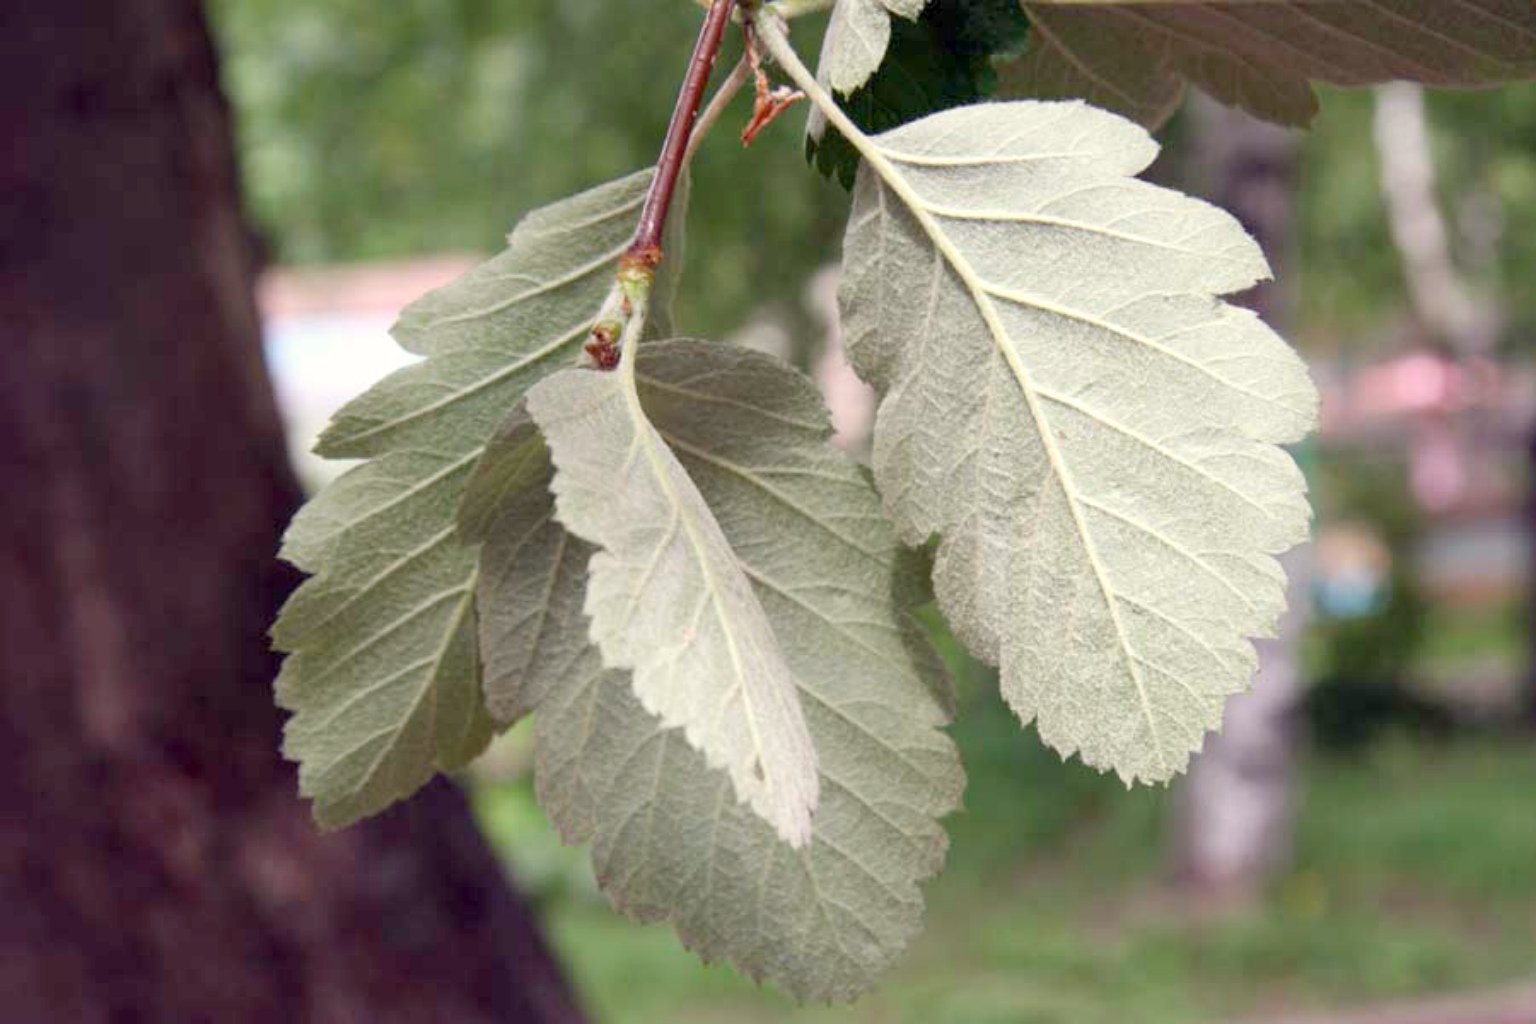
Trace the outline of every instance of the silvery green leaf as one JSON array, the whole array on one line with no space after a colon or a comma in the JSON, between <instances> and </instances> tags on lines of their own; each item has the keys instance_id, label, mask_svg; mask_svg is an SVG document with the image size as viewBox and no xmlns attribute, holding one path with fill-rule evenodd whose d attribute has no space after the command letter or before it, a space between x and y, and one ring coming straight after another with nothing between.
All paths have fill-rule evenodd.
<instances>
[{"instance_id":1,"label":"silvery green leaf","mask_svg":"<svg viewBox=\"0 0 1536 1024\"><path fill-rule=\"evenodd\" d=\"M543 376L571 363L612 285L616 262L632 236L651 176L646 170L528 214L512 233L507 250L445 287L429 294L407 308L392 332L403 348L430 358L393 374L339 411L316 449L329 458L355 458L414 447L437 449L446 444L474 458L527 387Z\"/></svg>"},{"instance_id":2,"label":"silvery green leaf","mask_svg":"<svg viewBox=\"0 0 1536 1024\"><path fill-rule=\"evenodd\" d=\"M820 74L823 80L840 93L847 94L862 86L882 63L891 37L891 17L897 16L914 21L927 5L928 0L838 0L829 21L822 48Z\"/></svg>"},{"instance_id":3,"label":"silvery green leaf","mask_svg":"<svg viewBox=\"0 0 1536 1024\"><path fill-rule=\"evenodd\" d=\"M1402 78L1439 86L1476 86L1536 78L1536 6L1524 0L1362 0L1162 0L1022 0L1033 27L1025 59L1003 73L1007 95L1048 98L1084 98L1155 127L1171 113L1188 81L1225 103L1282 124L1306 125L1318 111L1312 81L1352 87Z\"/></svg>"},{"instance_id":4,"label":"silvery green leaf","mask_svg":"<svg viewBox=\"0 0 1536 1024\"><path fill-rule=\"evenodd\" d=\"M944 680L905 611L923 592L880 512L878 497L863 470L827 443L828 419L813 385L771 357L732 347L677 340L641 348L637 378L641 404L712 510L752 584L795 676L810 732L820 753L821 796L808 849L793 851L754 812L738 803L730 779L640 705L625 672L604 668L577 606L586 587L584 572L555 576L544 628L564 681L541 692L536 708L538 798L568 842L593 842L598 879L617 907L642 920L672 920L687 943L708 959L729 959L754 976L774 980L804 999L849 999L866 989L917 933L923 909L919 884L941 867L947 840L937 820L957 807L963 775L955 751L939 728L948 718ZM505 602L526 614L528 586L544 579L550 545L526 544L521 524L540 517L510 510L511 531L490 525L485 551L504 571L483 575L479 596L488 617ZM488 676L494 675L500 648L487 642Z\"/></svg>"},{"instance_id":5,"label":"silvery green leaf","mask_svg":"<svg viewBox=\"0 0 1536 1024\"><path fill-rule=\"evenodd\" d=\"M807 844L817 799L816 755L799 706L795 680L758 598L713 513L667 443L658 434L639 403L631 358L627 356L618 373L570 369L546 379L527 394L527 410L546 437L557 470L552 485L561 524L601 550L592 557L585 609L592 621L591 634L608 666L628 670L642 704L669 726L679 727L712 766L727 770L739 795L794 848Z\"/></svg>"},{"instance_id":6,"label":"silvery green leaf","mask_svg":"<svg viewBox=\"0 0 1536 1024\"><path fill-rule=\"evenodd\" d=\"M1284 603L1284 578L1274 556L1305 538L1310 520L1303 478L1280 444L1301 438L1314 424L1317 397L1301 360L1253 314L1215 299L1268 274L1261 252L1231 217L1214 207L1132 178L1155 157L1156 143L1132 123L1081 104L1019 102L954 109L868 140L847 237L841 298L848 351L856 368L881 391L873 465L887 508L908 544L942 535L933 571L940 604L967 645L1000 666L1005 698L1055 748L1132 780L1164 780L1182 769L1220 719L1225 698L1245 687L1256 665L1249 637L1268 635Z\"/></svg>"},{"instance_id":7,"label":"silvery green leaf","mask_svg":"<svg viewBox=\"0 0 1536 1024\"><path fill-rule=\"evenodd\" d=\"M483 658L483 687L487 709L500 723L511 724L543 703L548 694L568 681L574 665L589 649L583 612L587 566L594 549L566 531L555 518L550 487L554 471L545 441L520 404L488 447L465 492L460 511L461 534L473 541L486 541L481 550L479 635Z\"/></svg>"},{"instance_id":8,"label":"silvery green leaf","mask_svg":"<svg viewBox=\"0 0 1536 1024\"><path fill-rule=\"evenodd\" d=\"M535 380L571 362L613 279L615 263L633 231L651 175L645 171L533 213L513 233L506 252L407 309L394 331L402 346L429 358L390 377L340 411L319 446L327 456L372 458L322 491L296 518L285 540L284 557L313 575L288 602L273 632L276 645L290 653L277 686L278 702L294 713L286 729L285 753L300 763L300 784L323 824L337 827L378 811L425 784L436 770L459 767L480 751L493 731L481 705L474 605L475 553L455 536L455 511L466 479L500 420Z\"/></svg>"},{"instance_id":9,"label":"silvery green leaf","mask_svg":"<svg viewBox=\"0 0 1536 1024\"><path fill-rule=\"evenodd\" d=\"M292 525L283 555L316 574L292 596L274 630L275 643L289 652L276 686L278 704L295 712L285 731L284 753L301 763L301 790L315 801L316 820L330 828L348 824L417 789L436 771L460 768L483 749L493 731L480 703L474 632L474 554L455 540L452 520L456 498L470 467L452 456L410 451L387 454L349 472L305 508Z\"/></svg>"},{"instance_id":10,"label":"silvery green leaf","mask_svg":"<svg viewBox=\"0 0 1536 1024\"><path fill-rule=\"evenodd\" d=\"M552 485L555 469L546 443L521 402L490 442L465 489L459 511L460 535L481 545L477 592L486 707L505 725L537 710L538 796L567 843L587 842L597 828L598 792L610 787L616 759L594 752L614 735L627 736L637 721L656 731L664 727L633 698L628 672L604 668L599 650L590 642L585 606L589 562L596 549L564 529L556 516ZM626 713L613 728L598 718L593 700L599 685L623 691ZM715 774L695 751L701 770Z\"/></svg>"}]
</instances>

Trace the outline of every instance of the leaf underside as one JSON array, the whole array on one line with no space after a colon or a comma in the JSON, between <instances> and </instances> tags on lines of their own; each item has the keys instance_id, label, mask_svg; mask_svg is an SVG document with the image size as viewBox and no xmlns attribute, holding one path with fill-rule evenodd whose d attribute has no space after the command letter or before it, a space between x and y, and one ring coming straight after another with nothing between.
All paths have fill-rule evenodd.
<instances>
[{"instance_id":1,"label":"leaf underside","mask_svg":"<svg viewBox=\"0 0 1536 1024\"><path fill-rule=\"evenodd\" d=\"M1224 103L1281 124L1305 127L1318 111L1312 81L1352 87L1401 78L1436 86L1469 87L1536 78L1536 5L1524 0L1077 0L1023 0L1032 28L1025 56L1002 70L1002 94L1010 97L1082 98L1156 128L1177 108L1187 83L1199 87Z\"/></svg>"},{"instance_id":2,"label":"leaf underside","mask_svg":"<svg viewBox=\"0 0 1536 1024\"><path fill-rule=\"evenodd\" d=\"M1216 300L1268 274L1262 254L1231 217L1213 207L1132 178L1154 158L1157 145L1136 125L1081 104L1020 102L977 106L940 114L872 139L877 156L864 161L845 244L843 318L850 359L882 395L875 432L874 468L887 509L907 544L941 534L933 578L942 609L971 650L1000 665L1004 697L1055 748L1132 780L1168 780L1219 724L1224 698L1246 686L1256 664L1249 637L1269 634L1284 603L1284 576L1274 556L1305 538L1310 518L1301 474L1278 444L1299 439L1313 426L1317 397L1300 359L1251 313Z\"/></svg>"},{"instance_id":3,"label":"leaf underside","mask_svg":"<svg viewBox=\"0 0 1536 1024\"><path fill-rule=\"evenodd\" d=\"M561 524L601 550L590 559L585 609L605 664L633 672L633 686L643 705L669 726L680 727L711 765L728 771L738 793L795 848L807 843L817 796L816 755L799 706L796 683L762 607L716 519L673 452L646 417L629 373L572 370L548 378L529 392L526 407L548 442L557 470L553 485Z\"/></svg>"},{"instance_id":4,"label":"leaf underside","mask_svg":"<svg viewBox=\"0 0 1536 1024\"><path fill-rule=\"evenodd\" d=\"M593 547L560 529L548 491L525 486L516 502L487 501L504 510L500 522L483 520L487 540L480 594L485 621L536 621L544 661L557 664L560 686L513 686L536 718L538 797L567 842L591 842L599 882L617 907L640 920L672 920L685 941L708 959L729 959L754 977L776 980L803 999L848 999L865 990L918 931L922 906L919 884L940 868L947 842L937 820L957 806L962 778L956 751L938 728L948 720L942 678L906 611L921 592L864 472L825 442L830 429L817 392L803 377L768 357L738 348L677 340L641 348L636 382L644 412L709 507L763 610L792 673L819 758L820 798L809 847L794 851L736 796L731 779L642 706L625 671L605 668L580 609ZM512 420L469 493L466 510L516 479L552 478L554 469L526 418ZM489 636L485 643L489 697L505 656L516 673L528 665L527 630L508 647Z\"/></svg>"},{"instance_id":5,"label":"leaf underside","mask_svg":"<svg viewBox=\"0 0 1536 1024\"><path fill-rule=\"evenodd\" d=\"M283 557L313 575L289 600L273 630L275 645L289 653L277 684L278 702L294 713L285 729L285 754L300 763L300 784L321 823L336 828L377 812L425 784L436 771L462 767L488 743L494 728L482 707L474 607L476 556L454 532L455 509L472 468L501 420L533 383L571 361L612 281L615 263L631 236L651 177L647 171L573 197L524 218L501 255L407 309L393 331L402 347L428 358L391 376L340 411L317 447L327 457L371 459L320 492L298 515L285 537Z\"/></svg>"},{"instance_id":6,"label":"leaf underside","mask_svg":"<svg viewBox=\"0 0 1536 1024\"><path fill-rule=\"evenodd\" d=\"M819 77L839 93L847 94L860 87L875 73L884 59L891 39L893 16L915 21L930 0L838 0L830 19L822 47Z\"/></svg>"}]
</instances>

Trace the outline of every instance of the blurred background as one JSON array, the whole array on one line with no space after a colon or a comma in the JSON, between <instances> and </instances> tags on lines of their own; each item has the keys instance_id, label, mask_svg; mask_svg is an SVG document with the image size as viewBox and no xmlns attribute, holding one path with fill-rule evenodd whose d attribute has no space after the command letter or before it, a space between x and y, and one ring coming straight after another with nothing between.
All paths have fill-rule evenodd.
<instances>
[{"instance_id":1,"label":"blurred background","mask_svg":"<svg viewBox=\"0 0 1536 1024\"><path fill-rule=\"evenodd\" d=\"M955 736L970 776L965 811L949 820L950 865L930 887L926 932L876 992L851 1008L799 1007L720 966L703 967L665 927L638 927L608 910L582 850L562 848L531 795L529 735L514 729L465 779L472 811L523 900L493 896L447 786L322 848L297 813L259 793L278 768L265 645L250 663L247 712L264 729L245 754L168 742L153 762L196 782L136 810L125 826L71 825L83 848L117 856L179 837L146 874L130 856L113 871L145 888L76 886L37 855L0 843L0 898L56 886L80 906L129 896L196 902L198 916L154 918L142 947L103 952L113 984L192 940L213 949L244 919L271 929L241 957L267 973L184 1005L310 1006L314 1019L280 1009L117 1017L100 1000L56 1020L368 1019L366 991L460 986L482 1010L498 1001L496 971L544 971L545 942L589 1019L606 1024L806 1021L1053 1024L1327 1021L1511 1024L1536 1021L1536 665L1532 651L1536 454L1536 84L1451 95L1398 85L1325 95L1313 130L1288 133L1195 98L1167 129L1153 177L1233 209L1266 245L1280 282L1244 296L1303 350L1323 395L1323 430L1298 452L1319 509L1313 544L1293 555L1294 610L1277 640L1265 643L1259 686L1232 704L1224 733L1172 788L1130 790L1046 749L1000 704L993 676L931 621L960 693ZM607 0L214 0L207 6L229 108L207 116L230 117L259 277L260 334L293 463L310 489L345 467L313 460L307 448L335 407L408 359L387 337L399 308L488 256L523 212L653 161L699 12L684 2L617 4ZM845 446L865 445L872 404L838 357L831 310L846 191L808 168L797 112L743 151L731 129L748 115L742 101L698 156L689 222L690 261L677 319L687 333L769 348L803 367L823 385ZM491 948L509 955L403 975L399 950ZM389 949L313 973L300 950L357 946L377 932ZM170 678L221 738L236 730L197 689L208 677L179 669ZM123 753L105 739L70 800L84 809ZM45 946L75 925L14 914L0 933ZM60 954L45 967L55 1008L92 972ZM223 864L254 894L229 904L202 891ZM13 663L37 627L0 597ZM240 533L245 569L268 557L276 525ZM574 1010L544 1007L452 1020L577 1020ZM86 728L110 739L137 710L110 704ZM17 746L45 733L18 699L10 713ZM193 823L200 804L243 817L225 833ZM482 931L456 947L443 907ZM192 417L198 444L213 444L228 425ZM286 509L285 468L258 467ZM70 517L73 506L38 505L35 523ZM263 605L292 582L277 580L238 607ZM44 695L47 664L15 672ZM450 1020L444 1002L399 1020ZM350 901L334 916L317 909L329 890ZM69 92L70 111L94 111L92 94ZM259 459L236 447L216 464ZM83 234L70 260L94 258ZM11 511L30 516L25 486ZM178 480L178 501L203 484Z\"/></svg>"},{"instance_id":2,"label":"blurred background","mask_svg":"<svg viewBox=\"0 0 1536 1024\"><path fill-rule=\"evenodd\" d=\"M1187 782L1135 792L1044 750L998 701L993 676L934 626L961 691L957 738L971 778L947 871L930 889L928 929L881 990L851 1009L797 1009L721 967L702 968L665 927L640 928L612 914L595 888L584 851L562 849L530 795L528 736L516 732L496 747L470 781L481 822L540 909L564 964L600 1021L1199 1022L1484 992L1536 976L1536 696L1529 649L1532 507L1528 493L1536 402L1536 86L1446 96L1394 86L1328 94L1311 133L1283 132L1197 99L1170 125L1155 176L1237 211L1264 242L1281 282L1248 297L1304 351L1324 396L1323 431L1299 453L1319 508L1315 543L1292 560L1297 610L1281 641L1267 645L1261 691L1233 706L1226 733ZM251 202L273 262L262 292L268 351L297 459L332 409L402 359L384 332L397 307L488 254L521 212L650 162L665 124L682 46L697 18L684 4L647 4L644 14L595 1L365 4L357 0L220 0L216 6ZM845 191L807 169L797 115L744 152L726 128L701 151L689 220L690 263L678 321L687 332L774 349L819 376L848 445L866 437L870 403L827 346ZM311 481L337 469L303 461Z\"/></svg>"}]
</instances>

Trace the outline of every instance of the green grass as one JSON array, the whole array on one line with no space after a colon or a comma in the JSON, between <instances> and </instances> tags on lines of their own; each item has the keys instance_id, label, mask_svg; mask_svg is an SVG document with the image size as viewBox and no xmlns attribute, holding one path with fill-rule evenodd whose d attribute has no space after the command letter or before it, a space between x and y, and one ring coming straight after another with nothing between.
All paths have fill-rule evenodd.
<instances>
[{"instance_id":1,"label":"green grass","mask_svg":"<svg viewBox=\"0 0 1536 1024\"><path fill-rule=\"evenodd\" d=\"M1483 606L1459 607L1439 605L1430 608L1420 643L1407 672L1419 687L1443 701L1479 707L1485 717L1496 717L1521 706L1527 658L1527 612L1523 603L1509 603L1490 608Z\"/></svg>"},{"instance_id":2,"label":"green grass","mask_svg":"<svg viewBox=\"0 0 1536 1024\"><path fill-rule=\"evenodd\" d=\"M1306 774L1295 861L1259 909L1240 918L1194 920L1161 886L1172 799L1165 790L1133 790L1051 756L972 680L957 735L971 776L966 811L948 822L954 843L947 873L930 887L926 932L876 992L850 1008L801 1008L721 967L703 967L665 927L638 927L614 915L592 892L581 853L556 853L522 786L482 791L480 802L499 844L538 879L554 940L597 1021L614 1024L796 1021L871 1024L1197 1024L1283 1008L1336 1005L1496 984L1536 970L1536 746L1464 740L1436 748L1390 743L1357 760L1313 762Z\"/></svg>"},{"instance_id":3,"label":"green grass","mask_svg":"<svg viewBox=\"0 0 1536 1024\"><path fill-rule=\"evenodd\" d=\"M1526 649L1526 608L1522 603L1511 602L1491 607L1477 605L1466 607L1437 604L1430 607L1417 659L1432 664L1457 664L1493 658L1518 664Z\"/></svg>"}]
</instances>

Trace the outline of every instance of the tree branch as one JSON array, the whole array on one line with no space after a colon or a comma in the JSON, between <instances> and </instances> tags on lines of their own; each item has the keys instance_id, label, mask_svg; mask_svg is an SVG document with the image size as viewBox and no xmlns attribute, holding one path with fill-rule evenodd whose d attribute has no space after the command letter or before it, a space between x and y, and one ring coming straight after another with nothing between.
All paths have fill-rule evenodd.
<instances>
[{"instance_id":1,"label":"tree branch","mask_svg":"<svg viewBox=\"0 0 1536 1024\"><path fill-rule=\"evenodd\" d=\"M690 141L706 87L722 44L725 29L736 5L736 0L713 0L697 41L684 82L681 87L636 235L621 264L624 268L653 274L662 259L662 239L670 209L680 176L685 164Z\"/></svg>"},{"instance_id":2,"label":"tree branch","mask_svg":"<svg viewBox=\"0 0 1536 1024\"><path fill-rule=\"evenodd\" d=\"M1436 196L1436 175L1422 85L1396 81L1375 88L1374 130L1391 232L1401 259L1411 304L1419 321L1458 358L1487 355L1497 342L1498 323L1478 305L1454 264L1447 227Z\"/></svg>"}]
</instances>

